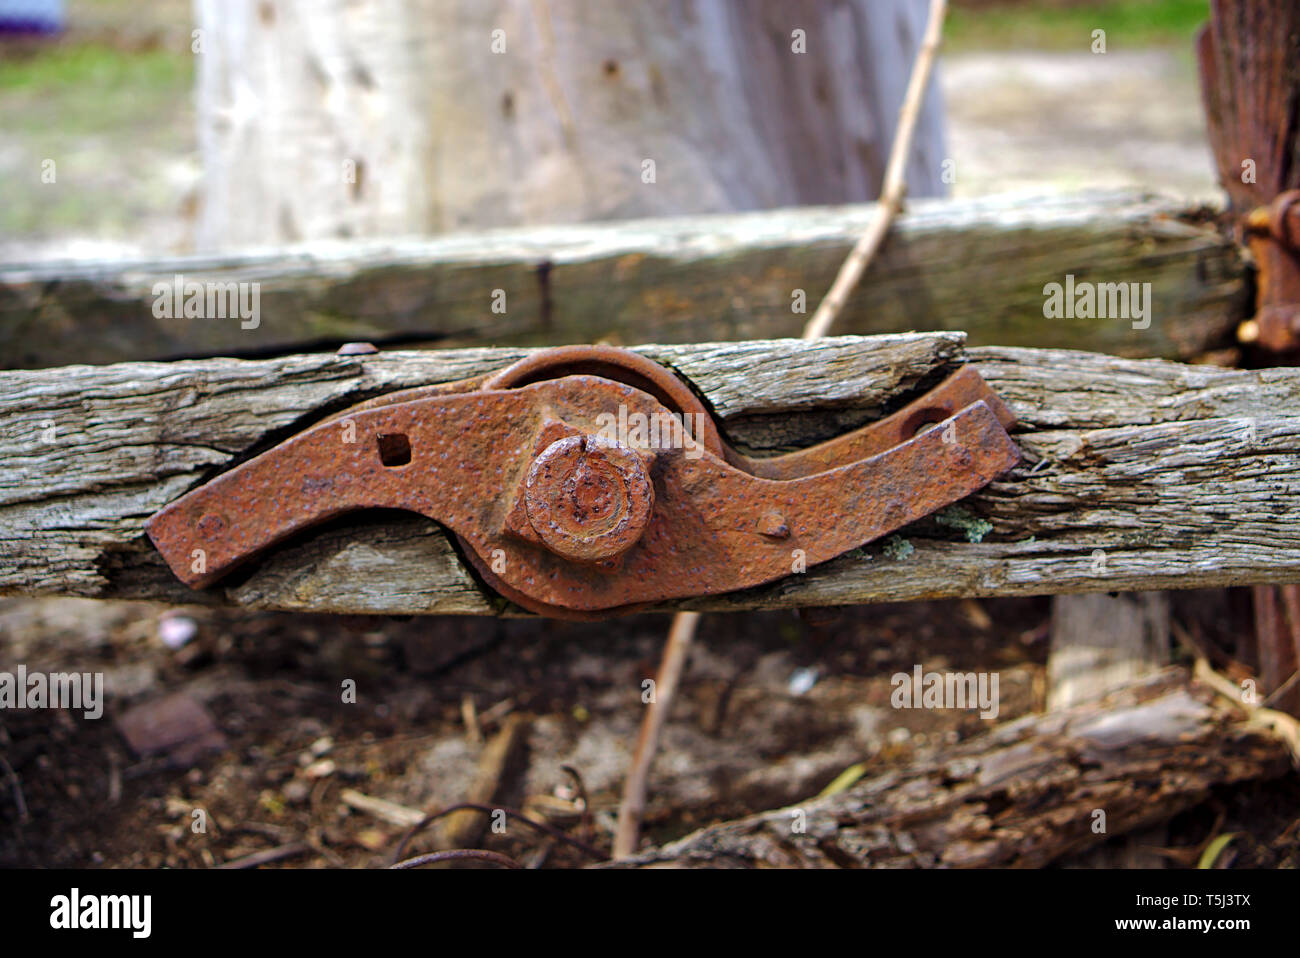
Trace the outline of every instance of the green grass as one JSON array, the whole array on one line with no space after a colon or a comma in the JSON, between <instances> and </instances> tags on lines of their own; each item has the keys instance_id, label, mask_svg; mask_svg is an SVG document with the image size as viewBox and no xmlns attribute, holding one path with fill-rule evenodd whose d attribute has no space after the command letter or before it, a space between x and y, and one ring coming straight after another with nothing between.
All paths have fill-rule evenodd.
<instances>
[{"instance_id":1,"label":"green grass","mask_svg":"<svg viewBox=\"0 0 1300 958\"><path fill-rule=\"evenodd\" d=\"M1090 51L1093 30L1106 30L1107 52L1154 46L1189 46L1197 30L1208 18L1209 0L1105 0L1098 3L1086 3L1057 8L1035 4L1017 3L976 10L958 7L950 9L945 29L945 49L950 52L973 52L985 49L1009 49L1013 48Z\"/></svg>"},{"instance_id":2,"label":"green grass","mask_svg":"<svg viewBox=\"0 0 1300 958\"><path fill-rule=\"evenodd\" d=\"M0 119L7 130L37 131L56 126L63 135L91 134L146 124L155 112L173 106L178 96L187 98L193 82L194 59L187 48L180 50L157 49L129 53L107 46L88 44L69 45L57 44L36 55L0 61Z\"/></svg>"},{"instance_id":3,"label":"green grass","mask_svg":"<svg viewBox=\"0 0 1300 958\"><path fill-rule=\"evenodd\" d=\"M179 156L193 148L192 94L194 63L188 44L128 51L108 43L65 39L33 51L0 59L0 127L9 149L0 152L0 237L50 236L65 232L126 235L141 216L173 201L165 183L158 179L158 156ZM48 185L39 179L44 159L57 162L57 183Z\"/></svg>"}]
</instances>

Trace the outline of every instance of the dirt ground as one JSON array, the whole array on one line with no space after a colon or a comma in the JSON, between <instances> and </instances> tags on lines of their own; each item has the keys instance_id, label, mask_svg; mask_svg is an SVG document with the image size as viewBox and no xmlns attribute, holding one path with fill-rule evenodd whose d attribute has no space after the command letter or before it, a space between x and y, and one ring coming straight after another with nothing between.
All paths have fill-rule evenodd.
<instances>
[{"instance_id":1,"label":"dirt ground","mask_svg":"<svg viewBox=\"0 0 1300 958\"><path fill-rule=\"evenodd\" d=\"M480 734L489 738L510 715L526 717L525 748L509 768L496 802L532 810L569 829L585 824L588 841L607 851L619 792L642 713L641 682L654 674L666 622L656 615L589 624L454 618L409 619L252 614L206 609L180 610L197 632L181 649L169 650L160 637L177 622L177 612L148 604L9 600L0 611L0 648L30 669L104 671L109 704L99 722L66 712L5 712L0 740L31 818L20 822L13 795L0 802L0 861L20 865L214 865L270 848L304 844L293 865L379 864L391 852L403 828L347 806L340 797L346 788L415 809L435 809L466 799L484 749L465 721L465 702L474 703ZM867 774L906 760L916 750L976 734L988 726L975 712L900 711L889 708L889 675L923 661L927 668L999 669L1004 721L1041 704L1046 603L1031 601L952 604L942 616L922 604L800 618L796 613L706 617L656 770L646 833L654 840L670 839L706 823L810 798L848 767L865 762ZM134 705L178 692L209 712L223 741L191 767L170 767L167 750L143 759L128 748L115 723ZM486 844L519 855L538 848L537 836L512 828ZM581 859L563 845L549 850L547 864L575 864ZM356 704L341 701L344 679L357 682ZM207 833L193 833L193 809L207 813Z\"/></svg>"},{"instance_id":2,"label":"dirt ground","mask_svg":"<svg viewBox=\"0 0 1300 958\"><path fill-rule=\"evenodd\" d=\"M1214 200L1219 194L1204 128L1197 76L1190 51L1176 47L1135 50L1113 49L1103 55L1084 51L1024 51L972 52L944 58L942 80L949 121L949 150L956 162L953 196L966 197L1011 192L1034 194L1108 188L1132 188L1202 200Z\"/></svg>"},{"instance_id":3,"label":"dirt ground","mask_svg":"<svg viewBox=\"0 0 1300 958\"><path fill-rule=\"evenodd\" d=\"M64 599L0 603L0 643L6 663L24 662L29 670L104 671L108 703L99 721L66 711L5 711L0 725L0 864L11 866L141 866L210 867L264 854L286 867L375 867L389 862L405 829L400 820L359 809L346 798L354 793L426 812L467 800L489 741L505 723L519 723L521 743L490 800L496 806L522 808L608 853L620 789L642 713L641 682L653 675L667 622L654 615L579 625L531 620L303 616ZM998 671L1003 722L1043 706L1048 599L906 604L874 608L706 617L655 768L645 837L657 844L707 824L810 798L854 765L868 777L990 728L975 710L898 710L890 707L890 675L913 668ZM1174 821L1158 846L1182 864L1212 834L1241 830L1221 865L1300 866L1299 779L1275 783L1227 791ZM137 754L123 737L122 722L133 707L177 696L212 722L202 754L186 754L187 745ZM509 823L503 834L488 830L476 842L536 866L581 865L583 853ZM1180 608L1224 648L1231 648L1231 619L1212 598ZM438 847L441 833L431 827L411 842L410 853ZM164 640L191 632L193 637L176 649ZM340 689L355 681L355 702L345 702Z\"/></svg>"}]
</instances>

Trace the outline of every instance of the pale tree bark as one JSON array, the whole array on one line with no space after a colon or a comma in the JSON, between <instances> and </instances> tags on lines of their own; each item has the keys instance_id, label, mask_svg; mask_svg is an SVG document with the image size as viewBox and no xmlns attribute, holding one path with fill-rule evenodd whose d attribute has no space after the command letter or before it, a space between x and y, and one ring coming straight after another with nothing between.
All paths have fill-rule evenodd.
<instances>
[{"instance_id":1,"label":"pale tree bark","mask_svg":"<svg viewBox=\"0 0 1300 958\"><path fill-rule=\"evenodd\" d=\"M427 233L463 228L862 201L877 196L911 61L925 25L925 4L909 0L841 0L796 4L773 0L682 0L629 4L569 0L196 0L201 52L197 55L199 129L204 172L196 245L201 249L337 237ZM927 95L906 177L913 196L942 193L943 143L938 94Z\"/></svg>"},{"instance_id":2,"label":"pale tree bark","mask_svg":"<svg viewBox=\"0 0 1300 958\"><path fill-rule=\"evenodd\" d=\"M1053 603L1051 627L1051 650L1048 665L1047 708L1066 708L1101 698L1117 686L1157 671L1170 661L1168 596L1162 592L1139 592L1112 596L1103 593L1056 597ZM1100 550L1099 560L1104 560L1104 550Z\"/></svg>"}]
</instances>

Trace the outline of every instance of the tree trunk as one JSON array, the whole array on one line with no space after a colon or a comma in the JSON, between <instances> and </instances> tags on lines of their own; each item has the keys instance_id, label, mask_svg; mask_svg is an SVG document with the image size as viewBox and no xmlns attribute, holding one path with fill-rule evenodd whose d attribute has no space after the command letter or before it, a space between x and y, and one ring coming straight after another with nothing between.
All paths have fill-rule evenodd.
<instances>
[{"instance_id":1,"label":"tree trunk","mask_svg":"<svg viewBox=\"0 0 1300 958\"><path fill-rule=\"evenodd\" d=\"M1154 673L1169 662L1170 650L1169 600L1165 592L1140 592L1116 595L1102 593L1055 596L1052 603L1047 705L1048 709L1058 709L1098 700L1119 686ZM1152 849L1166 845L1167 830L1163 823L1148 830L1133 833L1091 850L1077 862L1087 867L1116 868L1162 868L1167 862Z\"/></svg>"},{"instance_id":2,"label":"tree trunk","mask_svg":"<svg viewBox=\"0 0 1300 958\"><path fill-rule=\"evenodd\" d=\"M790 4L781 0L672 0L662 3L615 4L586 0L199 0L198 113L204 172L197 242L199 249L339 237L429 233L462 228L861 201L877 196L910 65L925 25L926 5L912 0L860 0ZM914 197L942 193L943 132L937 84L930 85L906 179Z\"/></svg>"},{"instance_id":3,"label":"tree trunk","mask_svg":"<svg viewBox=\"0 0 1300 958\"><path fill-rule=\"evenodd\" d=\"M1169 660L1169 612L1167 595L1158 591L1111 596L1103 593L1056 597L1053 602L1051 629L1051 647L1048 665L1048 709L1063 708L1101 698L1119 684L1142 677L1163 667Z\"/></svg>"}]
</instances>

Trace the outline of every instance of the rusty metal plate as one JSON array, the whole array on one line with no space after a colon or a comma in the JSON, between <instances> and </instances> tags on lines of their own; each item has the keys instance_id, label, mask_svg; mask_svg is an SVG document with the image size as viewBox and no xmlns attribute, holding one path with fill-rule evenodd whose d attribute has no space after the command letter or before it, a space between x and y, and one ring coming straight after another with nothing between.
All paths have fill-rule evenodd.
<instances>
[{"instance_id":1,"label":"rusty metal plate","mask_svg":"<svg viewBox=\"0 0 1300 958\"><path fill-rule=\"evenodd\" d=\"M697 396L670 372L634 353L607 347L569 347L541 352L493 376L384 396L324 421L178 499L146 522L147 533L177 576L192 587L204 587L285 538L338 515L364 508L403 508L435 519L453 532L489 584L528 609L555 615L603 615L658 601L725 592L763 584L835 557L967 496L1016 464L1020 453L1006 432L1012 416L972 369L966 368L891 417L808 450L764 460L751 460L728 448Z\"/></svg>"}]
</instances>

